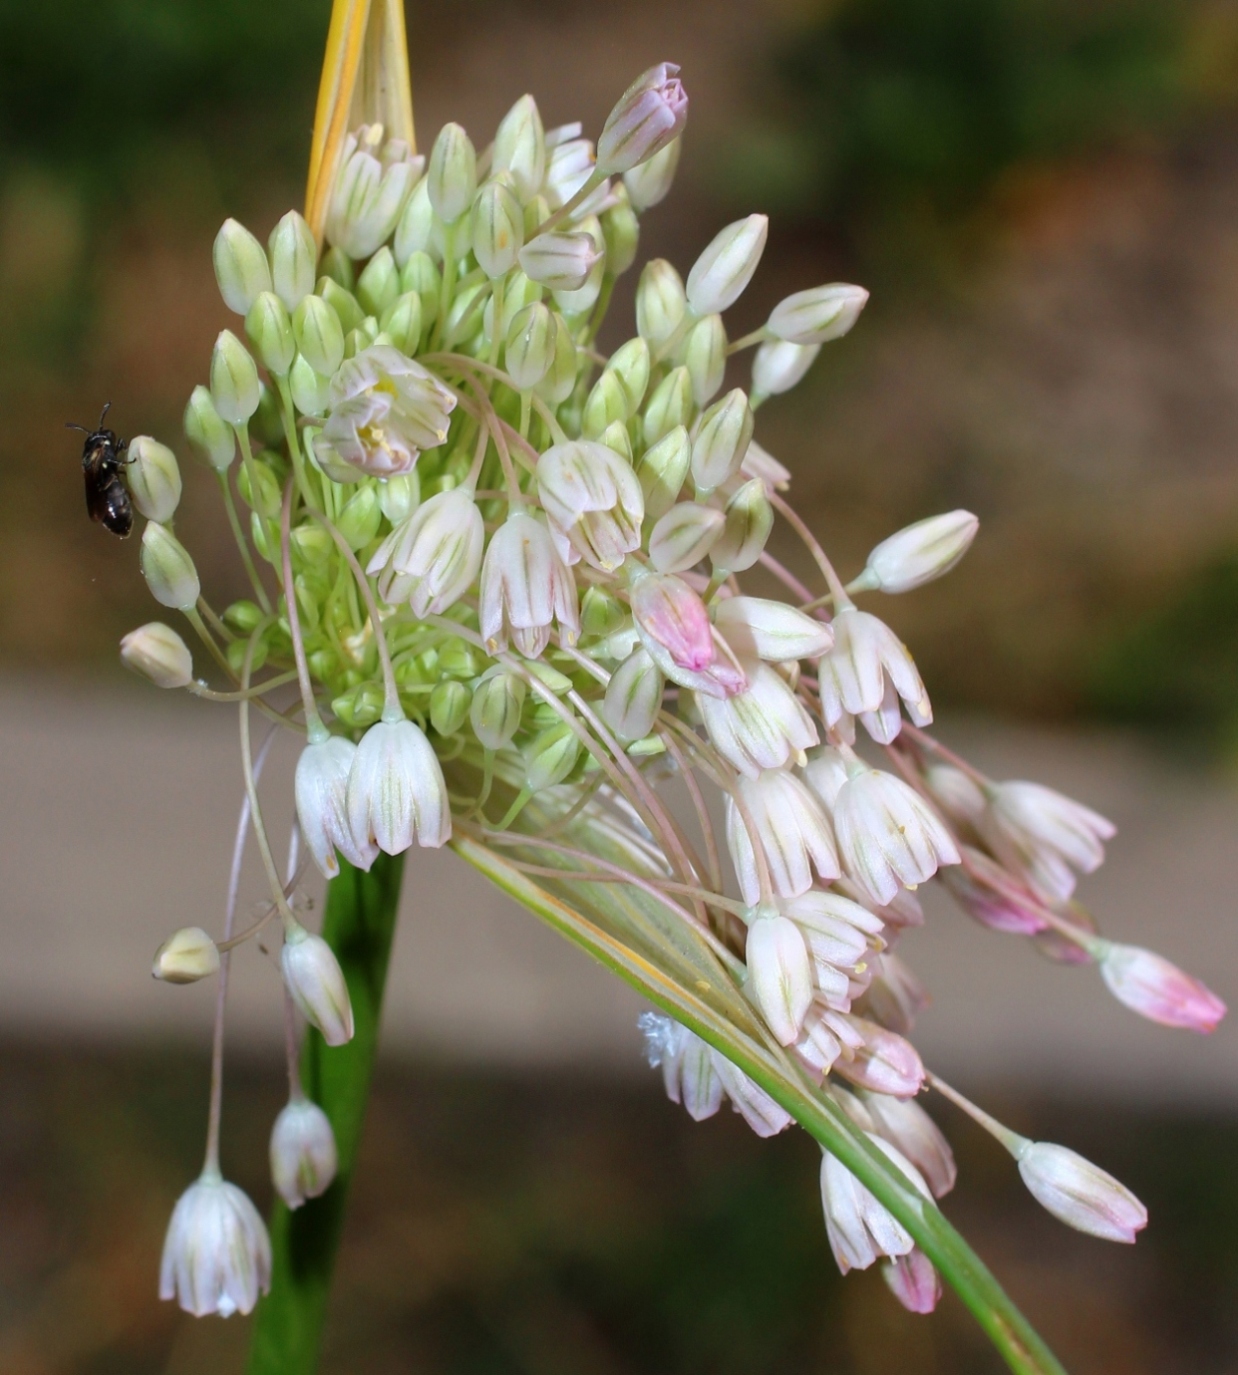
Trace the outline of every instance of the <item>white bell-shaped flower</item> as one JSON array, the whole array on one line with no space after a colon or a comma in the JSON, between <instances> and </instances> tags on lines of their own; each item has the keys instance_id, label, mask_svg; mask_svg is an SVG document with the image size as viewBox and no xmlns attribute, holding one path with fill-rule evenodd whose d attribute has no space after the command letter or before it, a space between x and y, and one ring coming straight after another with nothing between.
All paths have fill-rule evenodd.
<instances>
[{"instance_id":1,"label":"white bell-shaped flower","mask_svg":"<svg viewBox=\"0 0 1238 1375\"><path fill-rule=\"evenodd\" d=\"M821 1175L821 1191L828 1238L839 1269L844 1275L852 1269L866 1269L880 1258L905 1256L915 1247L913 1238L885 1207L831 1153L823 1152ZM926 1198L931 1198L930 1191L918 1172L897 1149L879 1137L869 1133L869 1138Z\"/></svg>"},{"instance_id":2,"label":"white bell-shaped flower","mask_svg":"<svg viewBox=\"0 0 1238 1375\"><path fill-rule=\"evenodd\" d=\"M755 779L740 777L739 791L765 856L775 896L790 898L807 892L813 882L813 873L827 882L841 875L830 822L817 799L799 778L784 770L768 770ZM728 796L726 815L726 839L743 898L750 905L760 900L759 872L748 828L734 799Z\"/></svg>"},{"instance_id":3,"label":"white bell-shaped flower","mask_svg":"<svg viewBox=\"0 0 1238 1375\"><path fill-rule=\"evenodd\" d=\"M640 546L645 504L640 482L628 461L604 444L584 439L556 444L539 457L536 473L539 499L555 531L561 536L560 551L571 563L581 558L600 571L611 572L619 567L628 553Z\"/></svg>"},{"instance_id":4,"label":"white bell-shaped flower","mask_svg":"<svg viewBox=\"0 0 1238 1375\"><path fill-rule=\"evenodd\" d=\"M579 609L573 575L558 553L547 527L531 515L515 509L491 539L482 565L480 591L480 630L490 653L505 651L509 637L526 658L538 658L549 643L552 627L557 623L560 634L569 645L579 637Z\"/></svg>"},{"instance_id":5,"label":"white bell-shaped flower","mask_svg":"<svg viewBox=\"0 0 1238 1375\"><path fill-rule=\"evenodd\" d=\"M348 781L357 747L343 736L329 736L307 744L298 761L295 777L295 801L302 838L320 872L329 879L339 874L337 850L355 867L368 871L379 849L371 842L358 843L349 824L346 801Z\"/></svg>"},{"instance_id":6,"label":"white bell-shaped flower","mask_svg":"<svg viewBox=\"0 0 1238 1375\"><path fill-rule=\"evenodd\" d=\"M746 777L756 779L764 769L782 769L789 760L818 743L817 729L804 707L776 670L764 663L759 663L749 672L747 689L721 700L703 695L698 695L698 704L711 740L717 749Z\"/></svg>"},{"instance_id":7,"label":"white bell-shaped flower","mask_svg":"<svg viewBox=\"0 0 1238 1375\"><path fill-rule=\"evenodd\" d=\"M276 1191L290 1209L297 1209L308 1199L321 1195L334 1180L338 1166L337 1146L331 1124L324 1111L316 1103L298 1097L286 1104L277 1117L271 1134L269 1150L272 1179Z\"/></svg>"},{"instance_id":8,"label":"white bell-shaped flower","mask_svg":"<svg viewBox=\"0 0 1238 1375\"><path fill-rule=\"evenodd\" d=\"M1100 867L1104 859L1104 842L1116 834L1116 826L1100 814L1052 789L1036 783L1018 780L994 784L988 789L989 811L977 824L1000 858L1025 874L1037 887L1059 902L1069 898L1075 889L1075 873L1090 874Z\"/></svg>"},{"instance_id":9,"label":"white bell-shaped flower","mask_svg":"<svg viewBox=\"0 0 1238 1375\"><path fill-rule=\"evenodd\" d=\"M916 726L927 725L933 718L925 686L909 653L891 629L876 617L846 604L833 619L834 645L818 665L822 709L827 725L835 726L845 714L863 717L865 713L880 713L886 702L887 681L893 686Z\"/></svg>"},{"instance_id":10,"label":"white bell-shaped flower","mask_svg":"<svg viewBox=\"0 0 1238 1375\"><path fill-rule=\"evenodd\" d=\"M349 825L358 848L374 845L387 854L400 854L416 842L422 847L439 848L451 837L451 811L445 782L438 758L421 728L407 719L383 720L369 727L358 746L348 777L346 801Z\"/></svg>"},{"instance_id":11,"label":"white bell-shaped flower","mask_svg":"<svg viewBox=\"0 0 1238 1375\"><path fill-rule=\"evenodd\" d=\"M472 584L481 566L485 538L484 523L470 487L458 487L432 496L391 532L370 560L366 572L379 575L379 594L391 604L408 603L416 616L440 615L456 603Z\"/></svg>"},{"instance_id":12,"label":"white bell-shaped flower","mask_svg":"<svg viewBox=\"0 0 1238 1375\"><path fill-rule=\"evenodd\" d=\"M746 960L752 991L768 1026L781 1045L791 1045L798 1039L803 1022L813 998L812 966L804 938L796 925L773 909L758 909L747 931Z\"/></svg>"},{"instance_id":13,"label":"white bell-shaped flower","mask_svg":"<svg viewBox=\"0 0 1238 1375\"><path fill-rule=\"evenodd\" d=\"M249 1314L270 1286L271 1248L265 1224L248 1196L236 1186L223 1180L216 1171L208 1169L178 1200L167 1231L161 1262L159 1294L162 1300L175 1299L181 1308L195 1316Z\"/></svg>"}]
</instances>

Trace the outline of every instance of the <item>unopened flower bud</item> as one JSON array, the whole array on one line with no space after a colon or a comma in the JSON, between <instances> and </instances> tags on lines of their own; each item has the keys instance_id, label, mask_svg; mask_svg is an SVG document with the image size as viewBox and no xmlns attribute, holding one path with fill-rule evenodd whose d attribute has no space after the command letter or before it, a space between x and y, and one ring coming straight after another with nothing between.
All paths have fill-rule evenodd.
<instances>
[{"instance_id":1,"label":"unopened flower bud","mask_svg":"<svg viewBox=\"0 0 1238 1375\"><path fill-rule=\"evenodd\" d=\"M270 1140L269 1153L272 1181L276 1191L290 1209L297 1209L308 1199L321 1196L334 1180L338 1166L336 1140L329 1120L319 1105L304 1099L296 1099L285 1106L276 1119Z\"/></svg>"},{"instance_id":2,"label":"unopened flower bud","mask_svg":"<svg viewBox=\"0 0 1238 1375\"><path fill-rule=\"evenodd\" d=\"M496 133L492 162L493 170L509 172L521 196L526 199L536 193L543 183L546 164L546 151L543 121L533 96L526 94L519 99L503 118Z\"/></svg>"},{"instance_id":3,"label":"unopened flower bud","mask_svg":"<svg viewBox=\"0 0 1238 1375\"><path fill-rule=\"evenodd\" d=\"M215 239L212 254L217 282L222 296L229 309L244 317L260 292L272 290L271 273L266 254L256 237L236 220L229 218L224 222Z\"/></svg>"},{"instance_id":4,"label":"unopened flower bud","mask_svg":"<svg viewBox=\"0 0 1238 1375\"><path fill-rule=\"evenodd\" d=\"M338 369L344 358L344 333L339 315L321 296L310 294L303 298L294 312L292 321L295 339L300 356L323 378L331 378Z\"/></svg>"},{"instance_id":5,"label":"unopened flower bud","mask_svg":"<svg viewBox=\"0 0 1238 1375\"><path fill-rule=\"evenodd\" d=\"M523 680L501 669L491 671L476 685L469 711L470 724L479 741L485 748L495 750L502 749L510 742L519 726L526 693L526 686Z\"/></svg>"},{"instance_id":6,"label":"unopened flower bud","mask_svg":"<svg viewBox=\"0 0 1238 1375\"><path fill-rule=\"evenodd\" d=\"M151 622L128 633L121 639L121 661L129 668L145 676L161 688L173 689L185 688L192 680L192 656L182 637L175 630L160 622Z\"/></svg>"},{"instance_id":7,"label":"unopened flower bud","mask_svg":"<svg viewBox=\"0 0 1238 1375\"><path fill-rule=\"evenodd\" d=\"M687 304L686 292L680 275L669 262L663 259L652 259L644 266L637 289L635 308L638 333L655 351L670 340L681 324Z\"/></svg>"},{"instance_id":8,"label":"unopened flower bud","mask_svg":"<svg viewBox=\"0 0 1238 1375\"><path fill-rule=\"evenodd\" d=\"M869 298L869 293L863 288L846 284L832 284L794 293L776 306L767 323L768 331L781 340L800 345L819 345L841 337L850 331Z\"/></svg>"},{"instance_id":9,"label":"unopened flower bud","mask_svg":"<svg viewBox=\"0 0 1238 1375\"><path fill-rule=\"evenodd\" d=\"M217 973L220 967L219 951L211 937L199 927L188 927L177 931L161 945L154 958L152 972L154 978L173 984L188 984Z\"/></svg>"},{"instance_id":10,"label":"unopened flower bud","mask_svg":"<svg viewBox=\"0 0 1238 1375\"><path fill-rule=\"evenodd\" d=\"M411 356L416 353L420 342L423 324L422 298L417 290L409 290L400 295L384 314L381 320L382 331L388 335L393 345L402 352Z\"/></svg>"},{"instance_id":11,"label":"unopened flower bud","mask_svg":"<svg viewBox=\"0 0 1238 1375\"><path fill-rule=\"evenodd\" d=\"M657 572L676 573L692 568L706 556L722 530L725 520L723 512L686 501L675 506L657 521L650 535L648 546L650 559Z\"/></svg>"},{"instance_id":12,"label":"unopened flower bud","mask_svg":"<svg viewBox=\"0 0 1238 1375\"><path fill-rule=\"evenodd\" d=\"M521 268L528 277L552 290L571 292L584 287L594 266L603 256L591 234L584 232L569 232L549 231L536 236L521 248L518 255Z\"/></svg>"},{"instance_id":13,"label":"unopened flower bud","mask_svg":"<svg viewBox=\"0 0 1238 1375\"><path fill-rule=\"evenodd\" d=\"M608 273L615 278L622 275L633 265L638 250L640 230L639 221L630 201L627 189L620 184L614 188L613 196L615 203L602 214L601 221L606 247L606 264Z\"/></svg>"},{"instance_id":14,"label":"unopened flower bud","mask_svg":"<svg viewBox=\"0 0 1238 1375\"><path fill-rule=\"evenodd\" d=\"M327 241L355 260L367 259L391 236L424 165L424 159L414 156L405 141L395 138L384 139L384 128L380 123L362 127L346 138L328 207L324 232Z\"/></svg>"},{"instance_id":15,"label":"unopened flower bud","mask_svg":"<svg viewBox=\"0 0 1238 1375\"><path fill-rule=\"evenodd\" d=\"M1131 946L1105 942L1098 959L1101 975L1113 995L1137 1013L1159 1024L1207 1033L1214 1030L1226 1013L1225 1003L1203 984L1154 952Z\"/></svg>"},{"instance_id":16,"label":"unopened flower bud","mask_svg":"<svg viewBox=\"0 0 1238 1375\"><path fill-rule=\"evenodd\" d=\"M352 259L339 246L331 246L323 253L319 265L319 279L317 289L321 295L324 282L330 281L351 295L356 285L356 275Z\"/></svg>"},{"instance_id":17,"label":"unopened flower bud","mask_svg":"<svg viewBox=\"0 0 1238 1375\"><path fill-rule=\"evenodd\" d=\"M402 270L406 268L411 257L418 253L424 253L428 256L435 243L435 214L429 198L429 180L424 176L416 185L405 206L397 226L394 239L394 255Z\"/></svg>"},{"instance_id":18,"label":"unopened flower bud","mask_svg":"<svg viewBox=\"0 0 1238 1375\"><path fill-rule=\"evenodd\" d=\"M661 63L642 74L628 89L616 104L607 120L597 145L597 169L606 176L622 173L641 164L665 148L681 131L687 118L688 98L678 78L679 67L672 63Z\"/></svg>"},{"instance_id":19,"label":"unopened flower bud","mask_svg":"<svg viewBox=\"0 0 1238 1375\"><path fill-rule=\"evenodd\" d=\"M506 341L505 356L506 369L518 391L527 391L536 386L546 375L554 360L557 329L555 318L549 308L541 302L536 302L523 308L514 318Z\"/></svg>"},{"instance_id":20,"label":"unopened flower bud","mask_svg":"<svg viewBox=\"0 0 1238 1375\"><path fill-rule=\"evenodd\" d=\"M244 425L257 409L259 398L259 378L254 360L239 339L231 331L225 330L219 334L212 355L210 370L210 391L216 410L225 421L234 425Z\"/></svg>"},{"instance_id":21,"label":"unopened flower bud","mask_svg":"<svg viewBox=\"0 0 1238 1375\"><path fill-rule=\"evenodd\" d=\"M533 794L562 782L572 771L580 754L580 742L575 732L565 723L561 722L539 733L525 750L526 772L526 786Z\"/></svg>"},{"instance_id":22,"label":"unopened flower bud","mask_svg":"<svg viewBox=\"0 0 1238 1375\"><path fill-rule=\"evenodd\" d=\"M438 735L448 739L458 732L468 717L472 695L467 685L456 680L445 680L436 685L430 697L429 711L431 724Z\"/></svg>"},{"instance_id":23,"label":"unopened flower bud","mask_svg":"<svg viewBox=\"0 0 1238 1375\"><path fill-rule=\"evenodd\" d=\"M362 326L365 320L365 312L351 291L332 279L324 276L320 278L316 288L316 294L334 310L342 331L345 336Z\"/></svg>"},{"instance_id":24,"label":"unopened flower bud","mask_svg":"<svg viewBox=\"0 0 1238 1375\"><path fill-rule=\"evenodd\" d=\"M422 297L423 314L428 321L433 315L441 285L441 272L429 254L423 251L415 251L407 257L401 271L400 283L402 291L417 291Z\"/></svg>"},{"instance_id":25,"label":"unopened flower bud","mask_svg":"<svg viewBox=\"0 0 1238 1375\"><path fill-rule=\"evenodd\" d=\"M207 1171L179 1198L168 1227L161 1261L159 1293L162 1300L175 1299L181 1308L195 1316L248 1314L270 1287L271 1249L266 1227L251 1200L239 1188L223 1180L215 1170Z\"/></svg>"},{"instance_id":26,"label":"unopened flower bud","mask_svg":"<svg viewBox=\"0 0 1238 1375\"><path fill-rule=\"evenodd\" d=\"M353 1013L345 979L335 954L325 940L298 925L286 932L281 954L281 965L286 985L295 1004L309 1023L318 1029L329 1046L343 1045L353 1038L354 1026Z\"/></svg>"},{"instance_id":27,"label":"unopened flower bud","mask_svg":"<svg viewBox=\"0 0 1238 1375\"><path fill-rule=\"evenodd\" d=\"M336 526L351 549L359 550L372 542L377 534L382 517L379 494L375 487L368 484L360 487L348 500L336 520Z\"/></svg>"},{"instance_id":28,"label":"unopened flower bud","mask_svg":"<svg viewBox=\"0 0 1238 1375\"><path fill-rule=\"evenodd\" d=\"M646 515L656 520L666 513L678 499L690 467L692 447L686 429L679 424L645 452L637 470L644 494Z\"/></svg>"},{"instance_id":29,"label":"unopened flower bud","mask_svg":"<svg viewBox=\"0 0 1238 1375\"><path fill-rule=\"evenodd\" d=\"M288 373L296 352L290 317L280 298L273 291L260 293L251 307L245 322L246 332L262 364L272 376L283 377Z\"/></svg>"},{"instance_id":30,"label":"unopened flower bud","mask_svg":"<svg viewBox=\"0 0 1238 1375\"><path fill-rule=\"evenodd\" d=\"M186 436L197 455L218 472L226 471L235 456L236 440L234 432L218 413L208 387L200 385L195 387L185 410L183 423Z\"/></svg>"},{"instance_id":31,"label":"unopened flower bud","mask_svg":"<svg viewBox=\"0 0 1238 1375\"><path fill-rule=\"evenodd\" d=\"M143 533L140 560L141 569L152 594L159 603L172 609L189 610L195 606L200 594L200 582L190 555L166 527L154 521L148 523Z\"/></svg>"},{"instance_id":32,"label":"unopened flower bud","mask_svg":"<svg viewBox=\"0 0 1238 1375\"><path fill-rule=\"evenodd\" d=\"M317 372L302 354L297 354L289 374L289 387L295 407L301 415L313 417L324 417L329 407L330 399L330 378ZM341 362L342 358L342 342L341 338Z\"/></svg>"},{"instance_id":33,"label":"unopened flower bud","mask_svg":"<svg viewBox=\"0 0 1238 1375\"><path fill-rule=\"evenodd\" d=\"M777 663L818 659L833 646L834 636L831 626L784 602L741 595L726 598L717 607L715 622L729 645L744 659L756 657Z\"/></svg>"},{"instance_id":34,"label":"unopened flower bud","mask_svg":"<svg viewBox=\"0 0 1238 1375\"><path fill-rule=\"evenodd\" d=\"M683 344L682 358L691 378L694 401L699 406L705 406L721 387L725 372L727 339L721 316L716 313L704 317L693 326Z\"/></svg>"},{"instance_id":35,"label":"unopened flower bud","mask_svg":"<svg viewBox=\"0 0 1238 1375\"><path fill-rule=\"evenodd\" d=\"M482 326L484 309L490 294L486 284L479 281L458 290L453 299L444 323L444 340L450 346L473 338Z\"/></svg>"},{"instance_id":36,"label":"unopened flower bud","mask_svg":"<svg viewBox=\"0 0 1238 1375\"><path fill-rule=\"evenodd\" d=\"M627 744L647 737L653 729L663 697L664 677L645 648L637 648L613 674L608 685L602 708L602 717L623 743Z\"/></svg>"},{"instance_id":37,"label":"unopened flower bud","mask_svg":"<svg viewBox=\"0 0 1238 1375\"><path fill-rule=\"evenodd\" d=\"M609 448L623 457L631 466L634 456L631 439L626 425L621 421L615 420L608 425L601 435L601 442Z\"/></svg>"},{"instance_id":38,"label":"unopened flower bud","mask_svg":"<svg viewBox=\"0 0 1238 1375\"><path fill-rule=\"evenodd\" d=\"M655 444L677 427L686 425L692 415L693 408L691 380L686 367L681 366L672 370L657 386L645 406L643 416L643 434L647 445Z\"/></svg>"},{"instance_id":39,"label":"unopened flower bud","mask_svg":"<svg viewBox=\"0 0 1238 1375\"><path fill-rule=\"evenodd\" d=\"M978 528L978 518L968 511L958 510L914 523L881 542L869 554L865 570L852 586L856 590L874 589L893 594L909 591L949 572L962 558L972 543Z\"/></svg>"},{"instance_id":40,"label":"unopened flower bud","mask_svg":"<svg viewBox=\"0 0 1238 1375\"><path fill-rule=\"evenodd\" d=\"M773 527L774 513L761 478L753 478L738 488L727 504L723 530L710 551L711 561L718 572L742 572L753 566L764 549Z\"/></svg>"},{"instance_id":41,"label":"unopened flower bud","mask_svg":"<svg viewBox=\"0 0 1238 1375\"><path fill-rule=\"evenodd\" d=\"M646 161L624 173L623 181L636 211L642 213L662 201L669 192L672 185L682 149L682 139L677 137Z\"/></svg>"},{"instance_id":42,"label":"unopened flower bud","mask_svg":"<svg viewBox=\"0 0 1238 1375\"><path fill-rule=\"evenodd\" d=\"M703 414L692 445L692 474L698 492L710 492L738 471L752 436L754 423L752 411L746 393L737 387Z\"/></svg>"},{"instance_id":43,"label":"unopened flower bud","mask_svg":"<svg viewBox=\"0 0 1238 1375\"><path fill-rule=\"evenodd\" d=\"M555 323L554 354L549 370L536 386L537 394L553 405L559 405L569 397L574 389L577 377L577 350L571 332L561 317L556 312L552 317Z\"/></svg>"},{"instance_id":44,"label":"unopened flower bud","mask_svg":"<svg viewBox=\"0 0 1238 1375\"><path fill-rule=\"evenodd\" d=\"M515 194L503 179L497 178L483 185L475 198L472 218L472 243L474 255L483 272L493 280L504 276L514 267L523 242L523 210Z\"/></svg>"},{"instance_id":45,"label":"unopened flower bud","mask_svg":"<svg viewBox=\"0 0 1238 1375\"><path fill-rule=\"evenodd\" d=\"M439 133L431 153L427 175L427 191L432 208L444 224L451 225L468 209L475 195L477 180L476 154L473 145L464 129L458 123L447 123Z\"/></svg>"},{"instance_id":46,"label":"unopened flower bud","mask_svg":"<svg viewBox=\"0 0 1238 1375\"><path fill-rule=\"evenodd\" d=\"M777 340L761 344L753 358L753 392L754 398L781 394L793 388L804 376L820 351L820 345L800 345Z\"/></svg>"},{"instance_id":47,"label":"unopened flower bud","mask_svg":"<svg viewBox=\"0 0 1238 1375\"><path fill-rule=\"evenodd\" d=\"M372 256L357 281L356 296L363 309L369 314L378 317L393 304L400 293L400 273L390 248L384 245Z\"/></svg>"},{"instance_id":48,"label":"unopened flower bud","mask_svg":"<svg viewBox=\"0 0 1238 1375\"><path fill-rule=\"evenodd\" d=\"M724 311L737 300L749 283L759 263L765 246L768 230L768 216L753 214L728 226L719 232L697 260L689 274L686 290L689 305L699 317Z\"/></svg>"},{"instance_id":49,"label":"unopened flower bud","mask_svg":"<svg viewBox=\"0 0 1238 1375\"><path fill-rule=\"evenodd\" d=\"M270 236L268 243L273 289L289 312L294 311L302 299L313 291L316 278L317 248L312 231L303 217L294 210L286 213L279 221Z\"/></svg>"},{"instance_id":50,"label":"unopened flower bud","mask_svg":"<svg viewBox=\"0 0 1238 1375\"><path fill-rule=\"evenodd\" d=\"M174 514L181 496L182 484L175 456L169 448L148 436L139 436L130 441L128 452L127 484L134 504L142 515L151 521L167 522Z\"/></svg>"},{"instance_id":51,"label":"unopened flower bud","mask_svg":"<svg viewBox=\"0 0 1238 1375\"><path fill-rule=\"evenodd\" d=\"M1023 1180L1037 1201L1058 1219L1075 1229L1106 1240L1133 1243L1137 1233L1147 1224L1147 1210L1133 1193L1111 1176L1072 1150L1057 1144L1024 1140L1012 1148Z\"/></svg>"},{"instance_id":52,"label":"unopened flower bud","mask_svg":"<svg viewBox=\"0 0 1238 1375\"><path fill-rule=\"evenodd\" d=\"M596 638L607 636L619 629L626 619L625 608L612 593L599 586L590 586L581 597L581 632L585 637Z\"/></svg>"},{"instance_id":53,"label":"unopened flower bud","mask_svg":"<svg viewBox=\"0 0 1238 1375\"><path fill-rule=\"evenodd\" d=\"M587 397L582 417L582 431L587 438L598 439L613 421L623 422L627 417L627 398L624 388L615 374L609 370L604 370Z\"/></svg>"},{"instance_id":54,"label":"unopened flower bud","mask_svg":"<svg viewBox=\"0 0 1238 1375\"><path fill-rule=\"evenodd\" d=\"M606 366L607 371L612 372L622 386L626 401L626 412L623 419L631 418L639 408L647 390L650 376L651 358L647 342L638 336L629 340L612 355Z\"/></svg>"}]
</instances>

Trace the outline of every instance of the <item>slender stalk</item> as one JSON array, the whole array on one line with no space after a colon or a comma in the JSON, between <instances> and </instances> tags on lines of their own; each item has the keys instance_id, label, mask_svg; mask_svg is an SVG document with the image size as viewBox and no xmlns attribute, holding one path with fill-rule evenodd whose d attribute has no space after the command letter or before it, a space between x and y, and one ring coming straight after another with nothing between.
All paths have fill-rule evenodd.
<instances>
[{"instance_id":1,"label":"slender stalk","mask_svg":"<svg viewBox=\"0 0 1238 1375\"><path fill-rule=\"evenodd\" d=\"M307 1096L322 1107L333 1125L340 1168L328 1191L293 1212L277 1201L270 1223L273 1258L272 1289L257 1307L246 1375L312 1375L317 1367L331 1281L364 1119L377 1045L379 1020L398 905L403 858L379 854L368 874L341 860L341 874L329 883L322 934L334 950L346 978L354 1015L355 1035L347 1045L330 1050L315 1029L307 1031L301 1058L301 1081Z\"/></svg>"}]
</instances>

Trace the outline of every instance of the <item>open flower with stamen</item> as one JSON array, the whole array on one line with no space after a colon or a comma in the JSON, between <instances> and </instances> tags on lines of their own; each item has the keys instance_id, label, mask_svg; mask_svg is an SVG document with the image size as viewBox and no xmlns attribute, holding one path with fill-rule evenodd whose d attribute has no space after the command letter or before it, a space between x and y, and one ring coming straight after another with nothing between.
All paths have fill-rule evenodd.
<instances>
[{"instance_id":1,"label":"open flower with stamen","mask_svg":"<svg viewBox=\"0 0 1238 1375\"><path fill-rule=\"evenodd\" d=\"M748 688L721 699L700 694L698 705L711 741L727 760L746 777L756 779L764 769L782 769L792 759L800 759L819 739L816 727L800 700L774 668L764 663L759 663L748 673Z\"/></svg>"},{"instance_id":2,"label":"open flower with stamen","mask_svg":"<svg viewBox=\"0 0 1238 1375\"><path fill-rule=\"evenodd\" d=\"M573 575L559 555L547 527L530 514L514 510L492 538L482 564L480 592L480 628L488 649L494 654L505 650L509 636L521 654L534 659L544 652L555 624L566 643L574 643L580 632L579 608Z\"/></svg>"},{"instance_id":3,"label":"open flower with stamen","mask_svg":"<svg viewBox=\"0 0 1238 1375\"><path fill-rule=\"evenodd\" d=\"M1068 899L1074 891L1076 873L1087 874L1095 871L1104 860L1104 842L1116 835L1116 827L1102 815L1052 789L1033 782L1019 780L993 784L988 788L989 812L976 823L1000 860L1026 875L1035 886L1057 901Z\"/></svg>"},{"instance_id":4,"label":"open flower with stamen","mask_svg":"<svg viewBox=\"0 0 1238 1375\"><path fill-rule=\"evenodd\" d=\"M915 1246L912 1236L836 1157L827 1151L822 1154L821 1191L828 1238L840 1271L845 1274L854 1268L865 1269L881 1258L907 1256ZM932 1198L929 1189L913 1165L892 1145L869 1132L869 1139L925 1198Z\"/></svg>"},{"instance_id":5,"label":"open flower with stamen","mask_svg":"<svg viewBox=\"0 0 1238 1375\"><path fill-rule=\"evenodd\" d=\"M416 617L442 614L457 602L474 583L482 563L485 534L482 517L469 487L460 487L436 494L423 503L404 523L396 527L371 558L366 571L379 577L379 592L391 605L407 601Z\"/></svg>"},{"instance_id":6,"label":"open flower with stamen","mask_svg":"<svg viewBox=\"0 0 1238 1375\"><path fill-rule=\"evenodd\" d=\"M581 559L605 573L619 568L627 554L640 546L644 501L640 483L628 462L608 446L585 439L558 444L543 453L537 465L538 496L558 539L560 553L570 563Z\"/></svg>"}]
</instances>

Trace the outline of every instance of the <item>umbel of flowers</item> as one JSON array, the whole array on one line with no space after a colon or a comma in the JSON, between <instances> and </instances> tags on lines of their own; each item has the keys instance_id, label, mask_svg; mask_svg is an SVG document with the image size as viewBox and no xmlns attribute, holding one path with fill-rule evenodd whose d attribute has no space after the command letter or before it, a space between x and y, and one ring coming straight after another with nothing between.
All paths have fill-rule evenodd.
<instances>
[{"instance_id":1,"label":"umbel of flowers","mask_svg":"<svg viewBox=\"0 0 1238 1375\"><path fill-rule=\"evenodd\" d=\"M336 172L322 246L297 212L285 214L264 243L231 219L214 242L215 276L237 326L222 333L184 416L189 447L215 472L253 595L217 611L203 595L191 557L172 530L181 484L170 449L135 439L129 486L143 516L141 567L158 602L185 615L223 688L207 687L178 631L155 622L125 637L123 659L159 685L240 703L246 794L224 935L177 931L156 956L155 974L176 982L217 975L221 1020L229 951L272 921L281 924L285 1005L338 1046L354 1031L348 993L333 951L296 914L305 861L323 873L463 837L513 854L516 867L589 885L634 884L674 923L702 935L765 1029L926 1198L943 1195L956 1179L950 1147L917 1100L932 1085L986 1126L1008 1147L1035 1198L1070 1226L1130 1242L1147 1215L1124 1186L1066 1149L1012 1134L927 1071L907 1037L925 995L896 950L901 932L924 920L915 889L938 874L979 924L1027 937L1057 958L1095 962L1110 992L1140 1014L1168 1025L1210 1031L1225 1009L1207 989L1152 953L1104 940L1073 896L1077 876L1096 870L1114 827L1093 811L1035 783L992 781L935 742L929 696L908 650L862 599L908 592L952 569L977 533L968 511L932 516L885 539L846 583L786 498L789 472L754 439L755 415L856 324L868 293L848 284L817 286L784 299L756 332L732 341L725 317L760 265L768 221L757 213L721 229L683 276L666 260L646 262L636 290L635 333L607 357L595 345L616 278L635 268L641 220L671 189L688 104L672 64L643 74L616 104L595 145L576 124L546 130L532 96L519 99L480 152L462 127L448 123L424 158L374 124L353 131ZM269 1279L270 1244L254 1206L219 1173L220 1019L205 1172L178 1203L168 1232L160 1291L194 1313L250 1311ZM895 1296L918 1313L934 1307L939 1278L908 1232L832 1154L824 1154L820 1183L829 1242L843 1271L880 1262ZM728 1059L671 1018L649 1012L642 1024L670 1096L700 1120L729 1102L761 1136L783 1131L792 1117ZM327 1188L336 1167L331 1127L292 1074L292 1095L270 1139L273 1185L292 1208ZM255 789L266 749L251 750L250 707L305 739L296 772L293 853L279 872ZM232 931L241 846L252 824L271 890L267 916L239 936ZM766 546L779 518L805 545L816 581L805 585ZM668 808L664 782L685 783L695 820ZM781 596L751 596L742 579L757 566ZM733 385L737 354L752 347L751 385ZM725 801L725 830L715 835L707 796Z\"/></svg>"}]
</instances>

